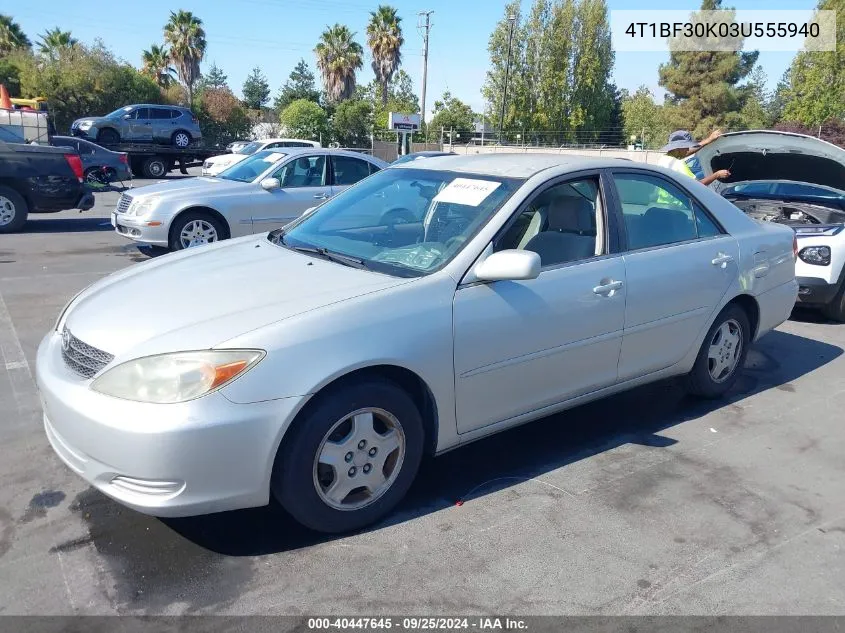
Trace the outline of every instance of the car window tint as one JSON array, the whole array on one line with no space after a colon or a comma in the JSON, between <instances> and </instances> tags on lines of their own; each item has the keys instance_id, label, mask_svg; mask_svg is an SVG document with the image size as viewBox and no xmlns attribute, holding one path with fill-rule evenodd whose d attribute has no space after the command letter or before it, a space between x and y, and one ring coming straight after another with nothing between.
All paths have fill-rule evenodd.
<instances>
[{"instance_id":1,"label":"car window tint","mask_svg":"<svg viewBox=\"0 0 845 633\"><path fill-rule=\"evenodd\" d=\"M373 163L368 163L370 172L372 174L378 172L381 168L377 165Z\"/></svg>"},{"instance_id":2,"label":"car window tint","mask_svg":"<svg viewBox=\"0 0 845 633\"><path fill-rule=\"evenodd\" d=\"M696 224L697 234L699 238L714 237L722 234L721 230L707 213L697 205L694 205L694 209Z\"/></svg>"},{"instance_id":3,"label":"car window tint","mask_svg":"<svg viewBox=\"0 0 845 633\"><path fill-rule=\"evenodd\" d=\"M334 183L338 185L351 185L368 176L370 172L367 162L356 158L345 156L332 156L334 172Z\"/></svg>"},{"instance_id":4,"label":"car window tint","mask_svg":"<svg viewBox=\"0 0 845 633\"><path fill-rule=\"evenodd\" d=\"M600 243L597 217L601 215L601 203L597 178L586 178L558 184L548 188L531 201L494 243L494 251L510 249L535 251L540 255L542 266L546 267L589 258L602 251L596 247Z\"/></svg>"},{"instance_id":5,"label":"car window tint","mask_svg":"<svg viewBox=\"0 0 845 633\"><path fill-rule=\"evenodd\" d=\"M325 185L325 156L301 156L288 162L273 174L273 178L278 178L283 188L316 187Z\"/></svg>"},{"instance_id":6,"label":"car window tint","mask_svg":"<svg viewBox=\"0 0 845 633\"><path fill-rule=\"evenodd\" d=\"M629 250L658 246L696 239L697 235L695 216L689 196L680 189L666 180L643 174L618 174L613 175L622 208Z\"/></svg>"},{"instance_id":7,"label":"car window tint","mask_svg":"<svg viewBox=\"0 0 845 633\"><path fill-rule=\"evenodd\" d=\"M132 118L140 120L143 119L150 119L149 108L138 108L133 114Z\"/></svg>"},{"instance_id":8,"label":"car window tint","mask_svg":"<svg viewBox=\"0 0 845 633\"><path fill-rule=\"evenodd\" d=\"M94 146L91 144L80 140L75 143L76 148L80 155L84 155L93 154L95 150Z\"/></svg>"},{"instance_id":9,"label":"car window tint","mask_svg":"<svg viewBox=\"0 0 845 633\"><path fill-rule=\"evenodd\" d=\"M175 119L181 117L184 113L181 111L173 109L172 109L168 111L170 112L169 116L171 119Z\"/></svg>"}]
</instances>

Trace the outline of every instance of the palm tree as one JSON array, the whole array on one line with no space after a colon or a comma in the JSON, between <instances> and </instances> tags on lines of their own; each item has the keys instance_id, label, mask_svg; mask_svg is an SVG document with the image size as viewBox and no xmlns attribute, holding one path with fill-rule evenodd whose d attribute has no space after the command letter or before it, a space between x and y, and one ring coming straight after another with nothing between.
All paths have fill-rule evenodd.
<instances>
[{"instance_id":1,"label":"palm tree","mask_svg":"<svg viewBox=\"0 0 845 633\"><path fill-rule=\"evenodd\" d=\"M201 20L188 11L179 10L178 12L171 11L170 19L164 28L164 34L165 40L170 47L170 57L176 68L179 77L187 90L189 107L193 105L193 95L194 85L200 77L200 63L205 54L206 44L206 37Z\"/></svg>"},{"instance_id":2,"label":"palm tree","mask_svg":"<svg viewBox=\"0 0 845 633\"><path fill-rule=\"evenodd\" d=\"M13 20L11 16L0 14L0 55L5 55L17 49L31 48L31 42L25 34L18 23Z\"/></svg>"},{"instance_id":3,"label":"palm tree","mask_svg":"<svg viewBox=\"0 0 845 633\"><path fill-rule=\"evenodd\" d=\"M317 58L317 67L321 73L324 87L328 99L331 103L336 103L354 95L356 84L355 72L363 67L363 49L361 45L354 41L354 34L344 25L336 24L322 33L320 40L314 50Z\"/></svg>"},{"instance_id":4,"label":"palm tree","mask_svg":"<svg viewBox=\"0 0 845 633\"><path fill-rule=\"evenodd\" d=\"M170 53L165 46L160 46L155 44L148 50L144 50L142 53L143 66L142 73L155 80L159 87L166 89L170 86L176 71L170 66L171 62Z\"/></svg>"},{"instance_id":5,"label":"palm tree","mask_svg":"<svg viewBox=\"0 0 845 633\"><path fill-rule=\"evenodd\" d=\"M382 85L382 104L386 108L388 99L388 87L393 75L401 64L401 47L404 41L400 24L401 20L398 16L395 8L382 4L375 12L371 12L371 18L367 27L368 45L373 56L372 67L378 82Z\"/></svg>"},{"instance_id":6,"label":"palm tree","mask_svg":"<svg viewBox=\"0 0 845 633\"><path fill-rule=\"evenodd\" d=\"M72 49L78 43L77 39L73 38L70 31L62 31L58 26L39 36L39 51L43 54L51 58L55 58L64 51Z\"/></svg>"}]
</instances>

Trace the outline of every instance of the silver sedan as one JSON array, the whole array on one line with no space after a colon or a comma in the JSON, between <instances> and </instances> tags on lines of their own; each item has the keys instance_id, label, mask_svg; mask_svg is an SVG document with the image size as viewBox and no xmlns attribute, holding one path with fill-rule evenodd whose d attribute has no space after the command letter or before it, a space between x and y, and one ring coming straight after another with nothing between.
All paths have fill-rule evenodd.
<instances>
[{"instance_id":1,"label":"silver sedan","mask_svg":"<svg viewBox=\"0 0 845 633\"><path fill-rule=\"evenodd\" d=\"M44 404L44 425L51 445L68 466L108 496L141 512L162 516L194 515L279 502L301 523L327 533L355 529L384 517L406 493L423 458L570 407L669 376L684 376L691 393L715 399L732 389L751 344L788 318L796 297L794 232L787 227L754 221L706 186L663 169L614 160L593 161L545 155L439 156L382 170L282 229L165 256L105 277L74 298L39 346L36 373Z\"/></svg>"},{"instance_id":2,"label":"silver sedan","mask_svg":"<svg viewBox=\"0 0 845 633\"><path fill-rule=\"evenodd\" d=\"M385 167L387 163L377 158L354 152L313 148L283 148L257 152L214 177L176 179L134 189L121 195L110 221L119 235L139 243L168 250L178 250L230 238L268 231L282 226L351 185Z\"/></svg>"}]
</instances>

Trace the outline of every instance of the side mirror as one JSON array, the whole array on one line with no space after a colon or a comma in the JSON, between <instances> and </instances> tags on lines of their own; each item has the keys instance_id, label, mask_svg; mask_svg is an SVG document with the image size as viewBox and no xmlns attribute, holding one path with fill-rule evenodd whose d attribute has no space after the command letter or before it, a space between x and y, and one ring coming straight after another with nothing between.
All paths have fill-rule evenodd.
<instances>
[{"instance_id":1,"label":"side mirror","mask_svg":"<svg viewBox=\"0 0 845 633\"><path fill-rule=\"evenodd\" d=\"M260 184L263 189L269 191L275 190L281 188L281 183L279 179L275 178L266 178L261 181Z\"/></svg>"},{"instance_id":2,"label":"side mirror","mask_svg":"<svg viewBox=\"0 0 845 633\"><path fill-rule=\"evenodd\" d=\"M130 114L125 114L127 115L123 115L122 118L124 120L128 120L132 118Z\"/></svg>"},{"instance_id":3,"label":"side mirror","mask_svg":"<svg viewBox=\"0 0 845 633\"><path fill-rule=\"evenodd\" d=\"M507 280L527 280L537 278L541 268L541 259L537 252L511 249L493 253L477 265L474 270L475 277L479 280L489 282Z\"/></svg>"}]
</instances>

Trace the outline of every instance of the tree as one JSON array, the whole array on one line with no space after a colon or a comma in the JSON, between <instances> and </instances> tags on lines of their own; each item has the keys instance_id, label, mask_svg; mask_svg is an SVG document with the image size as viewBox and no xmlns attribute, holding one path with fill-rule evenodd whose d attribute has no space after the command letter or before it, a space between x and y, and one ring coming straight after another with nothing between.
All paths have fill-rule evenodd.
<instances>
[{"instance_id":1,"label":"tree","mask_svg":"<svg viewBox=\"0 0 845 633\"><path fill-rule=\"evenodd\" d=\"M320 92L316 87L314 74L312 73L304 59L300 59L276 97L273 106L276 111L280 112L286 108L291 102L300 99L306 99L318 103L320 98Z\"/></svg>"},{"instance_id":2,"label":"tree","mask_svg":"<svg viewBox=\"0 0 845 633\"><path fill-rule=\"evenodd\" d=\"M473 130L476 117L470 106L456 98L447 90L443 93L442 97L434 102L433 115L428 127L432 135L439 134L441 129L467 132Z\"/></svg>"},{"instance_id":3,"label":"tree","mask_svg":"<svg viewBox=\"0 0 845 633\"><path fill-rule=\"evenodd\" d=\"M332 120L332 129L335 139L342 145L348 147L360 147L364 145L369 146L369 140L371 128L372 108L371 104L362 100L350 99L340 103L336 108Z\"/></svg>"},{"instance_id":4,"label":"tree","mask_svg":"<svg viewBox=\"0 0 845 633\"><path fill-rule=\"evenodd\" d=\"M198 90L200 91L212 88L220 89L221 88L228 88L227 80L227 76L219 66L217 66L216 62L213 62L207 73L202 76L198 82Z\"/></svg>"},{"instance_id":5,"label":"tree","mask_svg":"<svg viewBox=\"0 0 845 633\"><path fill-rule=\"evenodd\" d=\"M186 88L189 107L193 105L194 87L200 76L200 63L205 54L206 44L206 37L201 20L188 11L180 10L176 12L171 11L169 20L164 29L164 39L170 47L171 58L176 67L180 79Z\"/></svg>"},{"instance_id":6,"label":"tree","mask_svg":"<svg viewBox=\"0 0 845 633\"><path fill-rule=\"evenodd\" d=\"M247 108L255 110L259 110L269 102L270 88L266 78L259 67L255 66L245 81L242 90L244 102Z\"/></svg>"},{"instance_id":7,"label":"tree","mask_svg":"<svg viewBox=\"0 0 845 633\"><path fill-rule=\"evenodd\" d=\"M659 68L659 84L668 91L667 102L673 106L666 111L674 128L691 130L697 138L705 137L713 128L734 128L742 125L742 118L739 111L742 105L742 90L737 87L738 83L752 72L758 57L758 51L743 52L722 50L705 50L685 51L673 50L670 42L670 61ZM722 0L703 0L700 10L722 10ZM725 22L733 23L735 14L733 10L725 10ZM690 17L692 22L702 21L702 14L696 12ZM735 43L738 47L745 40L738 38Z\"/></svg>"},{"instance_id":8,"label":"tree","mask_svg":"<svg viewBox=\"0 0 845 633\"><path fill-rule=\"evenodd\" d=\"M507 74L507 95L504 129L521 128L531 123L527 120L530 109L527 105L524 59L525 41L525 31L521 25L520 0L512 0L505 7L504 15L495 28L489 39L488 50L490 56L491 68L488 72L482 93L487 103L488 115L498 125L502 104L505 98L504 89ZM513 18L513 37L510 38L511 26L511 18ZM510 66L508 71L509 47L510 49ZM512 39L510 48L508 40Z\"/></svg>"},{"instance_id":9,"label":"tree","mask_svg":"<svg viewBox=\"0 0 845 633\"><path fill-rule=\"evenodd\" d=\"M810 129L799 122L793 121L786 121L777 123L774 127L774 129L781 131L803 134L817 137L845 149L845 121L836 118L832 118Z\"/></svg>"},{"instance_id":10,"label":"tree","mask_svg":"<svg viewBox=\"0 0 845 633\"><path fill-rule=\"evenodd\" d=\"M328 116L325 110L318 104L306 99L293 100L280 115L280 122L289 136L309 140L320 140L322 136L328 133Z\"/></svg>"},{"instance_id":11,"label":"tree","mask_svg":"<svg viewBox=\"0 0 845 633\"><path fill-rule=\"evenodd\" d=\"M831 10L836 12L836 45L834 51L801 51L795 57L789 71L783 115L784 119L799 122L808 126L818 126L829 118L845 118L845 0L821 0L818 5L818 10Z\"/></svg>"},{"instance_id":12,"label":"tree","mask_svg":"<svg viewBox=\"0 0 845 633\"><path fill-rule=\"evenodd\" d=\"M212 145L224 145L234 140L249 136L252 126L251 120L239 101L227 86L219 87L210 86L203 89L198 98L197 116L200 122L205 142Z\"/></svg>"},{"instance_id":13,"label":"tree","mask_svg":"<svg viewBox=\"0 0 845 633\"><path fill-rule=\"evenodd\" d=\"M570 127L570 113L572 108L574 44L577 30L576 5L574 0L560 0L552 6L548 31L547 42L541 62L538 111L548 130L567 131Z\"/></svg>"},{"instance_id":14,"label":"tree","mask_svg":"<svg viewBox=\"0 0 845 633\"><path fill-rule=\"evenodd\" d=\"M404 41L400 24L401 20L398 16L395 8L382 4L375 12L371 12L371 18L366 30L368 38L368 45L373 56L372 67L376 79L382 85L382 106L387 107L388 91L388 85L393 75L401 64L401 47Z\"/></svg>"},{"instance_id":15,"label":"tree","mask_svg":"<svg viewBox=\"0 0 845 633\"><path fill-rule=\"evenodd\" d=\"M375 130L383 130L387 129L388 112L418 113L420 109L419 99L413 89L413 80L405 71L400 69L394 75L387 88L387 104L384 106L384 88L376 78L365 86L359 86L356 91L355 99L366 101L372 108L373 125Z\"/></svg>"},{"instance_id":16,"label":"tree","mask_svg":"<svg viewBox=\"0 0 845 633\"><path fill-rule=\"evenodd\" d=\"M742 99L743 103L740 113L742 127L746 129L765 129L770 127L773 122L769 105L770 97L767 87L767 77L762 67L758 65L750 75L747 83L742 89Z\"/></svg>"},{"instance_id":17,"label":"tree","mask_svg":"<svg viewBox=\"0 0 845 633\"><path fill-rule=\"evenodd\" d=\"M664 145L670 131L664 119L663 107L655 102L651 90L643 84L632 95L624 94L622 98L622 113L625 141L629 141L632 137L636 137L636 142L641 143L644 149L656 149Z\"/></svg>"},{"instance_id":18,"label":"tree","mask_svg":"<svg viewBox=\"0 0 845 633\"><path fill-rule=\"evenodd\" d=\"M581 0L576 11L577 32L573 57L573 80L570 113L570 125L578 132L577 137L578 142L599 141L602 131L606 134L611 123L615 100L615 88L611 82L611 75L614 63L614 54L612 48L607 6L605 0Z\"/></svg>"},{"instance_id":19,"label":"tree","mask_svg":"<svg viewBox=\"0 0 845 633\"><path fill-rule=\"evenodd\" d=\"M161 99L160 89L152 79L143 75L131 65L119 61L98 41L94 46L75 45L73 55L61 55L54 59L24 55L15 59L19 70L20 90L22 94L43 96L50 102L50 109L57 129L66 130L74 119L84 116L105 114L129 103L158 103Z\"/></svg>"},{"instance_id":20,"label":"tree","mask_svg":"<svg viewBox=\"0 0 845 633\"><path fill-rule=\"evenodd\" d=\"M360 44L354 41L354 34L345 25L336 24L323 32L315 50L317 61L317 67L321 74L327 99L330 104L334 104L350 97L355 92L356 80L356 71L363 67L363 49Z\"/></svg>"},{"instance_id":21,"label":"tree","mask_svg":"<svg viewBox=\"0 0 845 633\"><path fill-rule=\"evenodd\" d=\"M30 49L31 43L29 39L23 31L18 23L14 21L12 17L4 14L0 14L0 55L6 55L16 50L23 49Z\"/></svg>"},{"instance_id":22,"label":"tree","mask_svg":"<svg viewBox=\"0 0 845 633\"><path fill-rule=\"evenodd\" d=\"M71 49L78 44L78 40L73 38L70 31L62 31L58 26L39 36L39 52L52 59Z\"/></svg>"},{"instance_id":23,"label":"tree","mask_svg":"<svg viewBox=\"0 0 845 633\"><path fill-rule=\"evenodd\" d=\"M166 89L172 84L176 72L170 65L171 61L169 52L166 47L153 44L149 50L142 51L142 62L143 64L141 72L155 81L161 88Z\"/></svg>"}]
</instances>

